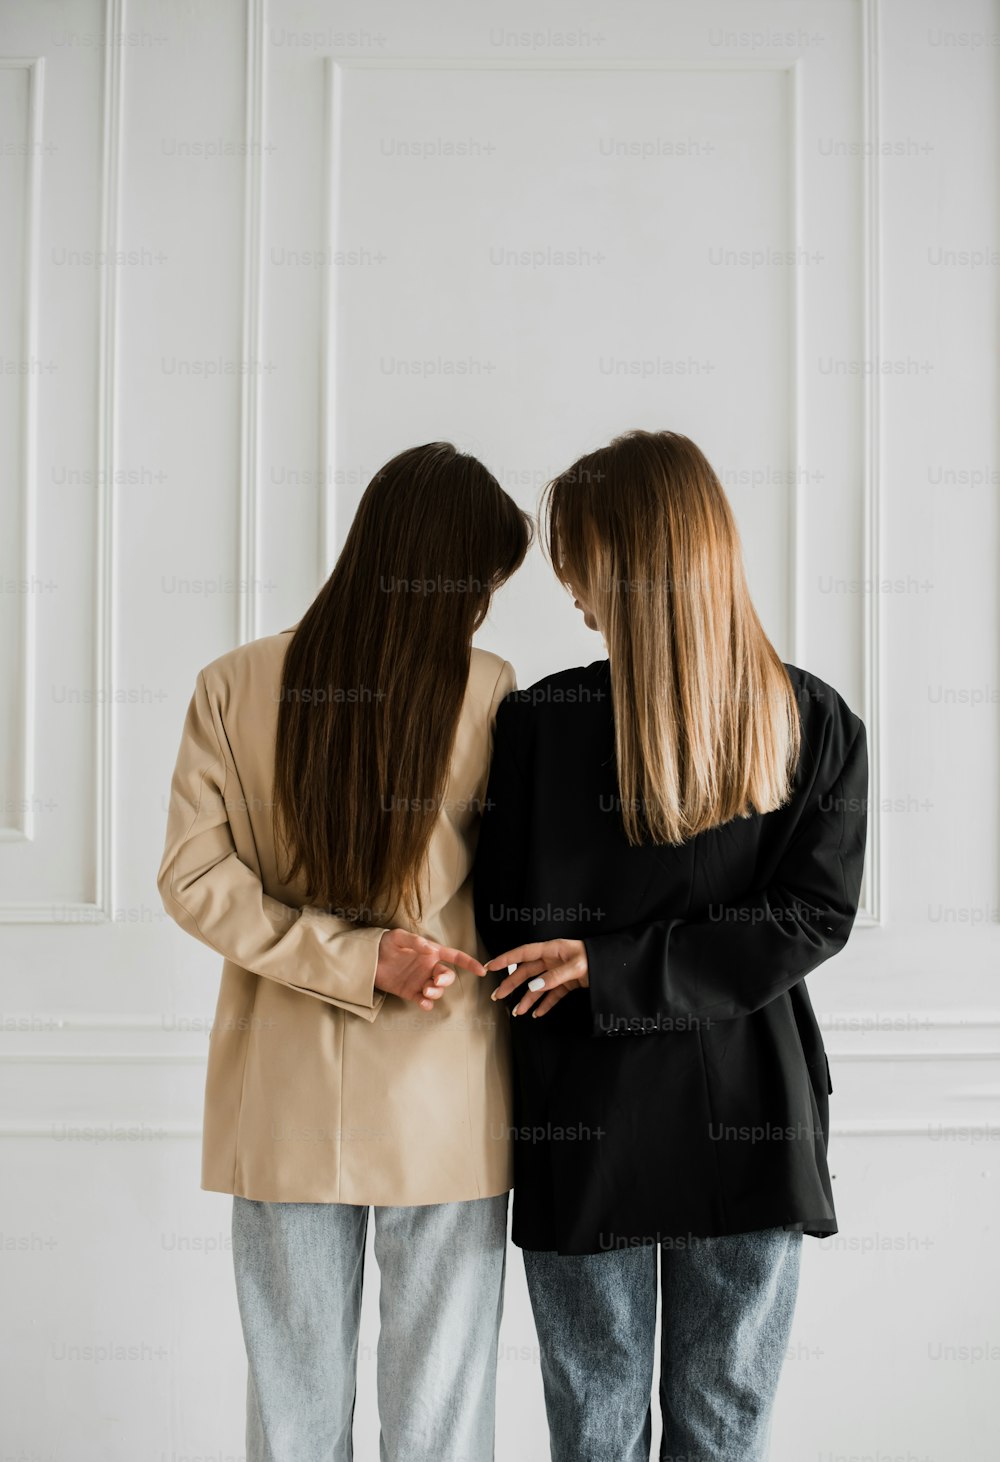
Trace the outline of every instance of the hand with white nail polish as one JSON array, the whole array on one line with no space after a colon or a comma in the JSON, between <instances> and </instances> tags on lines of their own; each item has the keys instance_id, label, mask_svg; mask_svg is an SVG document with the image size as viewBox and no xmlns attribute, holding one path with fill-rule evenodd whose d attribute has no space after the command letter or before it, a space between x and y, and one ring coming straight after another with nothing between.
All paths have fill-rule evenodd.
<instances>
[{"instance_id":1,"label":"hand with white nail polish","mask_svg":"<svg viewBox=\"0 0 1000 1462\"><path fill-rule=\"evenodd\" d=\"M506 952L488 961L485 967L488 972L498 972L506 966L507 973L492 995L493 1000L501 1000L527 982L527 992L519 1001L512 1014L519 1017L536 1006L533 1016L542 1016L571 991L589 988L589 968L584 941L572 939L556 939L524 945Z\"/></svg>"}]
</instances>

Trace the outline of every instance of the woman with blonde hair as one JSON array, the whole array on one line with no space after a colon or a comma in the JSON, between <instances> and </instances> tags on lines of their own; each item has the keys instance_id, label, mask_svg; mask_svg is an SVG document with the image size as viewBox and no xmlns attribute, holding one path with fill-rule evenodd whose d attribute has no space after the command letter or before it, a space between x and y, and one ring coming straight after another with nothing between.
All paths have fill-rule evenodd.
<instances>
[{"instance_id":1,"label":"woman with blonde hair","mask_svg":"<svg viewBox=\"0 0 1000 1462\"><path fill-rule=\"evenodd\" d=\"M176 923L224 957L206 1078L201 1187L233 1195L232 1236L237 1295L248 1357L247 1462L350 1462L365 1236L371 1207L381 1282L377 1381L383 1462L491 1462L493 1450L496 1357L505 1265L507 1195L511 1182L509 1049L506 1017L489 1002L472 913L471 874L497 705L515 683L509 663L470 644L496 590L523 562L531 523L481 463L444 442L404 451L383 467L365 491L333 571L297 626L231 650L199 671L178 754L158 887Z\"/></svg>"},{"instance_id":2,"label":"woman with blonde hair","mask_svg":"<svg viewBox=\"0 0 1000 1462\"><path fill-rule=\"evenodd\" d=\"M521 1247L539 1339L553 1462L636 1462L649 1456L659 1253L662 1304L660 1396L664 1457L701 1462L762 1462L795 1302L802 1237L837 1231L826 1153L830 1070L803 977L845 946L857 913L866 838L867 757L865 726L834 688L805 669L782 662L765 634L748 593L737 529L723 489L698 446L676 433L635 431L580 459L547 488L546 528L553 568L607 648L607 659L553 675L502 703L475 874L477 923L501 978L493 995L512 1010L515 1093L514 1242Z\"/></svg>"}]
</instances>

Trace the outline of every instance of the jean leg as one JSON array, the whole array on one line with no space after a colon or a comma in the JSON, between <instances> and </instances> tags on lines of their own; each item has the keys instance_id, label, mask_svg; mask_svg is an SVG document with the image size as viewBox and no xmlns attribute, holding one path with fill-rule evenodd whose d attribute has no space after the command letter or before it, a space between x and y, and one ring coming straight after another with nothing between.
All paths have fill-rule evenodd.
<instances>
[{"instance_id":1,"label":"jean leg","mask_svg":"<svg viewBox=\"0 0 1000 1462\"><path fill-rule=\"evenodd\" d=\"M688 1241L686 1248L665 1248L662 1257L661 1405L664 1433L660 1462L766 1462L773 1403L786 1351L797 1295L802 1234L778 1228Z\"/></svg>"},{"instance_id":2,"label":"jean leg","mask_svg":"<svg viewBox=\"0 0 1000 1462\"><path fill-rule=\"evenodd\" d=\"M523 1261L539 1341L552 1462L648 1462L651 1438L651 1397L657 1303L657 1250L654 1244L590 1255L562 1256L552 1252L523 1250Z\"/></svg>"},{"instance_id":3,"label":"jean leg","mask_svg":"<svg viewBox=\"0 0 1000 1462\"><path fill-rule=\"evenodd\" d=\"M376 1207L374 1250L380 1271L380 1328L377 1368L382 1462L493 1462L497 1352L506 1262L508 1194L493 1197L433 1205Z\"/></svg>"},{"instance_id":4,"label":"jean leg","mask_svg":"<svg viewBox=\"0 0 1000 1462\"><path fill-rule=\"evenodd\" d=\"M264 1202L233 1196L232 1249L239 1309L248 1358L246 1462L353 1462L352 1433L367 1208L335 1203Z\"/></svg>"}]
</instances>

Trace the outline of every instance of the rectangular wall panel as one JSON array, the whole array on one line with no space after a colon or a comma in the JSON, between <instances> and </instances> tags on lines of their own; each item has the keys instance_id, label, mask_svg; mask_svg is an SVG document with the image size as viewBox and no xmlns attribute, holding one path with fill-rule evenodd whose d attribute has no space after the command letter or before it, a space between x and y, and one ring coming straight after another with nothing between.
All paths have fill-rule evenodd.
<instances>
[{"instance_id":1,"label":"rectangular wall panel","mask_svg":"<svg viewBox=\"0 0 1000 1462\"><path fill-rule=\"evenodd\" d=\"M0 705L0 841L15 841L32 836L34 825L34 792L31 773L34 731L33 676L35 601L46 589L35 570L33 531L36 492L34 443L36 395L44 363L38 355L36 325L37 219L42 157L40 128L43 61L0 58L0 137L4 142L0 170L0 417L0 606L0 684L5 689Z\"/></svg>"}]
</instances>

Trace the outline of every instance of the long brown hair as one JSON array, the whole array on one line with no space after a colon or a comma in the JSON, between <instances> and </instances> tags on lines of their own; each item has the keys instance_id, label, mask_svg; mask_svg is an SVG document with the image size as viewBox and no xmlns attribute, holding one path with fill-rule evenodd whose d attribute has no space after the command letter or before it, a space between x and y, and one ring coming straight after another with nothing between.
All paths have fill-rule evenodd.
<instances>
[{"instance_id":1,"label":"long brown hair","mask_svg":"<svg viewBox=\"0 0 1000 1462\"><path fill-rule=\"evenodd\" d=\"M763 629L748 592L738 531L727 497L710 464L694 442L674 432L631 431L582 458L546 486L544 498L548 555L560 580L587 601L606 640L610 662L618 780L625 831L630 843L676 844L731 819L774 810L788 800L802 735L794 691L785 667Z\"/></svg>"},{"instance_id":2,"label":"long brown hair","mask_svg":"<svg viewBox=\"0 0 1000 1462\"><path fill-rule=\"evenodd\" d=\"M360 924L384 924L400 903L413 921L423 916L419 885L445 784L470 667L472 635L487 614L493 592L520 567L531 539L531 521L478 460L441 441L403 451L377 473L364 493L332 573L294 631L284 659L275 755L274 845L287 860L286 883L303 874L308 899Z\"/></svg>"}]
</instances>

